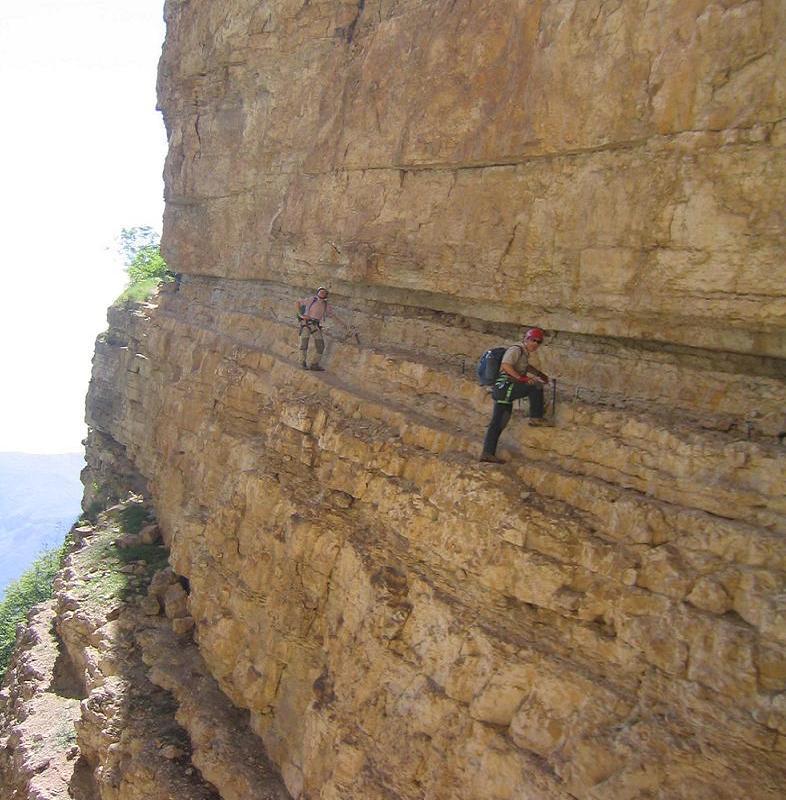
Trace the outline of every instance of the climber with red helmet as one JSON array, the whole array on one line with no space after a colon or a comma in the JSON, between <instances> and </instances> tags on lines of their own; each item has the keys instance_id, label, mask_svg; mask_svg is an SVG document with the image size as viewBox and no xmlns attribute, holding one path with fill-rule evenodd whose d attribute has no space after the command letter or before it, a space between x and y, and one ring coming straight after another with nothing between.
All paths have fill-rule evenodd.
<instances>
[{"instance_id":1,"label":"climber with red helmet","mask_svg":"<svg viewBox=\"0 0 786 800\"><path fill-rule=\"evenodd\" d=\"M544 409L543 387L549 383L549 377L528 363L530 355L535 352L544 340L544 331L536 326L527 330L522 337L522 342L513 345L506 350L502 358L499 377L492 390L492 397L494 401L493 413L485 437L480 461L490 463L505 463L496 454L498 439L511 418L513 401L525 397L529 399L530 425L537 426L550 425L543 417Z\"/></svg>"}]
</instances>

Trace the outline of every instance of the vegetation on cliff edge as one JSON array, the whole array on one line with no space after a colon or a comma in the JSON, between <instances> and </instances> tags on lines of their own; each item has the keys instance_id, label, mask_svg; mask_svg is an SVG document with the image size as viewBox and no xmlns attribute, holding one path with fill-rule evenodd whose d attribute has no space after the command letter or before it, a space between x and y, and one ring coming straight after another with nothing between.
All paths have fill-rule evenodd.
<instances>
[{"instance_id":1,"label":"vegetation on cliff edge","mask_svg":"<svg viewBox=\"0 0 786 800\"><path fill-rule=\"evenodd\" d=\"M123 228L120 234L120 249L129 279L129 284L115 302L117 304L127 301L141 301L147 299L161 282L169 282L173 280L173 276L160 252L160 241L158 233L149 226L137 226L129 228Z\"/></svg>"},{"instance_id":2,"label":"vegetation on cliff edge","mask_svg":"<svg viewBox=\"0 0 786 800\"><path fill-rule=\"evenodd\" d=\"M0 604L0 677L4 674L9 664L16 640L16 629L18 624L25 621L28 613L33 606L52 597L52 581L60 566L65 544L61 547L50 549L42 552L27 571L18 579L9 585Z\"/></svg>"}]
</instances>

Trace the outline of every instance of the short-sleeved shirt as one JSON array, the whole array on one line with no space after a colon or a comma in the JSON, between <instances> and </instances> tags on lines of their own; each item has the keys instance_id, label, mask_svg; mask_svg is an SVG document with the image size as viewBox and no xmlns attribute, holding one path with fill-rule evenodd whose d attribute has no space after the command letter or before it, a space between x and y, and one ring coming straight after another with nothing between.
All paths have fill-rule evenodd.
<instances>
[{"instance_id":1,"label":"short-sleeved shirt","mask_svg":"<svg viewBox=\"0 0 786 800\"><path fill-rule=\"evenodd\" d=\"M510 364L519 374L525 374L529 363L529 358L526 348L522 345L513 345L506 350L503 356L501 364ZM504 373L500 371L500 377L504 377Z\"/></svg>"},{"instance_id":2,"label":"short-sleeved shirt","mask_svg":"<svg viewBox=\"0 0 786 800\"><path fill-rule=\"evenodd\" d=\"M330 306L327 301L315 296L310 296L301 300L300 303L305 309L304 317L323 322L330 313Z\"/></svg>"}]
</instances>

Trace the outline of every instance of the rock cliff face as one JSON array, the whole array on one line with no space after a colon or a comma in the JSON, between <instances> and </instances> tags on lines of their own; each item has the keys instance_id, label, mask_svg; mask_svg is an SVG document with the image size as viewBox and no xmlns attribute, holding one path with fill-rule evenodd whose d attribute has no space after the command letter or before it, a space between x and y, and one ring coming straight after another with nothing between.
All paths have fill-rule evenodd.
<instances>
[{"instance_id":1,"label":"rock cliff face","mask_svg":"<svg viewBox=\"0 0 786 800\"><path fill-rule=\"evenodd\" d=\"M194 621L188 614L184 584L168 567L159 570L168 552L160 545L158 525L149 525L139 534L121 534L124 514L142 510L137 498L99 514L96 524L82 524L72 529L70 551L54 584L54 599L34 609L17 645L0 698L0 799L5 800L142 800L222 800L288 800L289 796L242 712L234 708L210 676L190 636Z\"/></svg>"},{"instance_id":2,"label":"rock cliff face","mask_svg":"<svg viewBox=\"0 0 786 800\"><path fill-rule=\"evenodd\" d=\"M782 444L786 374L783 214L786 11L781 2L614 2L422 0L170 2L158 90L171 144L166 166L165 256L180 277L149 304L110 311L110 331L97 345L89 402L88 479L112 497L107 465L119 465L154 502L172 568L182 584L202 674L242 711L293 798L332 800L468 800L781 797L786 791L785 454ZM471 374L478 354L534 323L549 329L540 366L559 381L555 428L530 429L518 409L503 436L504 468L476 463L490 402ZM294 302L320 284L331 285L331 298L358 335L331 328L323 374L299 369ZM182 709L190 699L174 654L151 669ZM203 776L211 757L192 704L182 713ZM151 652L169 652L151 632L136 637Z\"/></svg>"}]
</instances>

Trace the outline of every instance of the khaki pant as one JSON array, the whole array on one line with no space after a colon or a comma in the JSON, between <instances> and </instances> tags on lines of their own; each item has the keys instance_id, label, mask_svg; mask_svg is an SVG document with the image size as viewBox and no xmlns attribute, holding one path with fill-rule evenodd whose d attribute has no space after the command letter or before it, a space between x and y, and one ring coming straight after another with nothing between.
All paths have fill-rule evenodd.
<instances>
[{"instance_id":1,"label":"khaki pant","mask_svg":"<svg viewBox=\"0 0 786 800\"><path fill-rule=\"evenodd\" d=\"M306 364L307 352L310 338L314 337L317 355L313 361L312 366L318 364L325 347L324 336L318 323L314 321L302 324L300 331L300 341L299 348L301 352L301 363Z\"/></svg>"}]
</instances>

